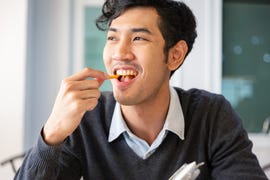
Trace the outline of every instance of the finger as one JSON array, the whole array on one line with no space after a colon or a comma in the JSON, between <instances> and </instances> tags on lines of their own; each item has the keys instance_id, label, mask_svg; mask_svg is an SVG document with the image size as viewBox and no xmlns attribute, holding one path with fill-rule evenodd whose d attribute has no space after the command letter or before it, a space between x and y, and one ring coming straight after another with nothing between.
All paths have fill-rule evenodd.
<instances>
[{"instance_id":1,"label":"finger","mask_svg":"<svg viewBox=\"0 0 270 180\"><path fill-rule=\"evenodd\" d=\"M94 89L98 89L100 86L99 82L97 80L91 79L93 80L86 80L78 81L74 81L64 80L63 85L65 88L66 89L70 91L71 90L81 90Z\"/></svg>"},{"instance_id":2,"label":"finger","mask_svg":"<svg viewBox=\"0 0 270 180\"><path fill-rule=\"evenodd\" d=\"M78 97L82 99L87 99L94 98L98 99L99 98L101 93L99 92L101 91L95 90L85 90L83 91L79 91L78 93Z\"/></svg>"},{"instance_id":3,"label":"finger","mask_svg":"<svg viewBox=\"0 0 270 180\"><path fill-rule=\"evenodd\" d=\"M104 80L108 78L108 75L105 73L101 71L89 68L84 68L84 69L77 73L68 77L67 79L72 81L76 81L85 80L85 79L90 77L93 78Z\"/></svg>"},{"instance_id":4,"label":"finger","mask_svg":"<svg viewBox=\"0 0 270 180\"><path fill-rule=\"evenodd\" d=\"M88 98L90 99L86 99L82 101L81 105L84 109L86 111L90 111L94 109L97 105L98 103L98 99L96 98Z\"/></svg>"}]
</instances>

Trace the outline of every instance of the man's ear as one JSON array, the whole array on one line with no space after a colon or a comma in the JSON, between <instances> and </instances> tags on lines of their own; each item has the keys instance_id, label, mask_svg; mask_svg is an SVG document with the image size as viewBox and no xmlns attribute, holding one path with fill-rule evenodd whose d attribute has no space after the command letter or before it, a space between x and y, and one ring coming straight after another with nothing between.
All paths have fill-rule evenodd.
<instances>
[{"instance_id":1,"label":"man's ear","mask_svg":"<svg viewBox=\"0 0 270 180\"><path fill-rule=\"evenodd\" d=\"M176 45L171 48L170 48L168 56L168 60L167 65L169 70L173 71L177 69L183 62L187 53L188 49L187 43L183 40L180 40Z\"/></svg>"}]
</instances>

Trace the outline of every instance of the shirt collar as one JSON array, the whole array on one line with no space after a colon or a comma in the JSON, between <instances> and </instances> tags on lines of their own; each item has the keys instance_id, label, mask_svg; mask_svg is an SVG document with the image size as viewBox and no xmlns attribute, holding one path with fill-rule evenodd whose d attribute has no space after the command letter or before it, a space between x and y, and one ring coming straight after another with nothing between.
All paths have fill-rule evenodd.
<instances>
[{"instance_id":1,"label":"shirt collar","mask_svg":"<svg viewBox=\"0 0 270 180\"><path fill-rule=\"evenodd\" d=\"M111 142L114 140L124 132L129 130L123 118L121 111L120 105L117 101L116 103L111 123L110 128L109 134L108 141Z\"/></svg>"},{"instance_id":2,"label":"shirt collar","mask_svg":"<svg viewBox=\"0 0 270 180\"><path fill-rule=\"evenodd\" d=\"M170 87L170 92L171 94L169 110L168 112L164 126L165 130L168 130L176 134L180 139L184 140L184 131L185 123L181 105L179 97L176 91L173 87Z\"/></svg>"},{"instance_id":3,"label":"shirt collar","mask_svg":"<svg viewBox=\"0 0 270 180\"><path fill-rule=\"evenodd\" d=\"M180 139L184 140L184 129L185 125L184 118L181 105L180 100L175 89L171 87L170 88L170 102L169 109L165 122L163 130L164 129L170 131L177 135ZM115 140L117 138L124 132L130 132L130 131L126 124L121 112L120 103L116 102L109 133L108 141L111 142ZM177 117L179 118L174 118Z\"/></svg>"}]
</instances>

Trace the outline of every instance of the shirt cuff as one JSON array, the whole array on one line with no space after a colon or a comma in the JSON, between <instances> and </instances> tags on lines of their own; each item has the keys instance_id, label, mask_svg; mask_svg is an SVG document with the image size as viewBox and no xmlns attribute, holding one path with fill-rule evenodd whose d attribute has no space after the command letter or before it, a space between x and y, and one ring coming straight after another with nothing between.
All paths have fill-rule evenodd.
<instances>
[{"instance_id":1,"label":"shirt cuff","mask_svg":"<svg viewBox=\"0 0 270 180\"><path fill-rule=\"evenodd\" d=\"M31 154L38 159L35 160L36 165L40 167L45 167L49 165L51 165L50 166L54 164L57 165L61 152L63 145L63 143L59 145L52 146L47 144L46 143L42 137L43 129L42 129L38 138L37 143L33 148Z\"/></svg>"}]
</instances>

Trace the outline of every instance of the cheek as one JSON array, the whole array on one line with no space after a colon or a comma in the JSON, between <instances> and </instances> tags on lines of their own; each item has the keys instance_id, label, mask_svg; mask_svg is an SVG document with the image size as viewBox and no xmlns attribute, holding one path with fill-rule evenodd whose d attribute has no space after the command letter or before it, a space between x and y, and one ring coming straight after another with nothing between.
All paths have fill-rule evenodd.
<instances>
[{"instance_id":1,"label":"cheek","mask_svg":"<svg viewBox=\"0 0 270 180\"><path fill-rule=\"evenodd\" d=\"M148 53L147 57L145 59L149 60L144 64L149 68L149 70L153 72L157 72L163 69L164 68L166 68L166 61L164 53L159 49L155 51L153 51L153 48L151 53Z\"/></svg>"}]
</instances>

